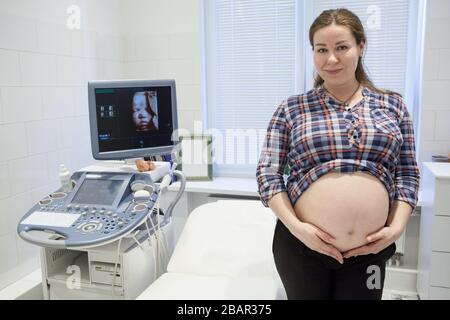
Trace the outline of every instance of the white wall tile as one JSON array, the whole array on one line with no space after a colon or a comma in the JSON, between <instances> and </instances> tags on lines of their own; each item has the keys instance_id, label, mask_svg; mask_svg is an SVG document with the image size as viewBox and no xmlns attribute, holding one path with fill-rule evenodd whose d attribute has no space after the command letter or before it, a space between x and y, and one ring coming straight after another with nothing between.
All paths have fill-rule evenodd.
<instances>
[{"instance_id":1,"label":"white wall tile","mask_svg":"<svg viewBox=\"0 0 450 320\"><path fill-rule=\"evenodd\" d=\"M17 159L9 162L9 166L11 186L11 190L12 194L17 194L22 193L49 183L48 177L47 164L47 160L45 155L36 155L25 158Z\"/></svg>"},{"instance_id":2,"label":"white wall tile","mask_svg":"<svg viewBox=\"0 0 450 320\"><path fill-rule=\"evenodd\" d=\"M15 233L17 226L21 219L26 213L36 202L32 200L29 192L24 192L9 198L7 214L8 220L8 228L10 233Z\"/></svg>"},{"instance_id":3,"label":"white wall tile","mask_svg":"<svg viewBox=\"0 0 450 320\"><path fill-rule=\"evenodd\" d=\"M70 55L78 57L92 58L96 58L96 32L89 30L71 30L70 32L71 46L71 50Z\"/></svg>"},{"instance_id":4,"label":"white wall tile","mask_svg":"<svg viewBox=\"0 0 450 320\"><path fill-rule=\"evenodd\" d=\"M54 54L58 54L69 55L71 52L71 45L70 32L65 26L39 21L37 24L38 46L38 51L43 53Z\"/></svg>"},{"instance_id":5,"label":"white wall tile","mask_svg":"<svg viewBox=\"0 0 450 320\"><path fill-rule=\"evenodd\" d=\"M123 63L121 62L109 60L103 60L102 62L101 60L102 67L102 71L101 75L102 79L111 80L116 79L120 79L122 78L123 70Z\"/></svg>"},{"instance_id":6,"label":"white wall tile","mask_svg":"<svg viewBox=\"0 0 450 320\"><path fill-rule=\"evenodd\" d=\"M37 121L29 122L25 124L26 130L28 153L30 155L39 154L55 150L58 148L58 139L57 137L59 133L58 129L56 125L60 120L43 120Z\"/></svg>"},{"instance_id":7,"label":"white wall tile","mask_svg":"<svg viewBox=\"0 0 450 320\"><path fill-rule=\"evenodd\" d=\"M25 127L23 123L19 123L15 124L6 124L0 125L0 161L5 161L17 158L25 157L27 154L27 147L26 142Z\"/></svg>"},{"instance_id":8,"label":"white wall tile","mask_svg":"<svg viewBox=\"0 0 450 320\"><path fill-rule=\"evenodd\" d=\"M426 26L425 47L428 48L450 48L450 33L444 30L450 30L450 19L441 19L427 18Z\"/></svg>"},{"instance_id":9,"label":"white wall tile","mask_svg":"<svg viewBox=\"0 0 450 320\"><path fill-rule=\"evenodd\" d=\"M130 62L126 62L122 65L124 65L124 78L131 79L158 79L158 66L157 68L158 62L156 61L132 61Z\"/></svg>"},{"instance_id":10,"label":"white wall tile","mask_svg":"<svg viewBox=\"0 0 450 320\"><path fill-rule=\"evenodd\" d=\"M191 110L183 110L179 112L178 113L178 125L180 130L183 129L188 130L193 133L194 127L195 115L195 111Z\"/></svg>"},{"instance_id":11,"label":"white wall tile","mask_svg":"<svg viewBox=\"0 0 450 320\"><path fill-rule=\"evenodd\" d=\"M445 93L449 92L450 88L450 81L442 80L437 81L424 81L423 86L422 105L424 109L433 109L442 108L446 109L450 107L450 101L444 98Z\"/></svg>"},{"instance_id":12,"label":"white wall tile","mask_svg":"<svg viewBox=\"0 0 450 320\"><path fill-rule=\"evenodd\" d=\"M439 49L425 49L424 52L423 80L437 80L438 78L439 66Z\"/></svg>"},{"instance_id":13,"label":"white wall tile","mask_svg":"<svg viewBox=\"0 0 450 320\"><path fill-rule=\"evenodd\" d=\"M177 85L176 92L177 90L177 107L180 109L188 109L201 110L201 100L200 91L201 93L200 85Z\"/></svg>"},{"instance_id":14,"label":"white wall tile","mask_svg":"<svg viewBox=\"0 0 450 320\"><path fill-rule=\"evenodd\" d=\"M426 15L430 18L450 18L450 2L447 0L429 0L427 9L428 15Z\"/></svg>"},{"instance_id":15,"label":"white wall tile","mask_svg":"<svg viewBox=\"0 0 450 320\"><path fill-rule=\"evenodd\" d=\"M123 53L121 47L120 48L121 43L120 38L116 36L101 34L97 34L95 39L96 49L96 57L100 59L123 60Z\"/></svg>"},{"instance_id":16,"label":"white wall tile","mask_svg":"<svg viewBox=\"0 0 450 320\"><path fill-rule=\"evenodd\" d=\"M44 118L49 119L61 118L73 116L75 112L75 92L72 88L64 87L50 87L42 89L43 102Z\"/></svg>"},{"instance_id":17,"label":"white wall tile","mask_svg":"<svg viewBox=\"0 0 450 320\"><path fill-rule=\"evenodd\" d=\"M87 60L82 58L72 57L58 56L56 60L57 62L57 81L59 85L79 86L86 84L88 77L88 65Z\"/></svg>"},{"instance_id":18,"label":"white wall tile","mask_svg":"<svg viewBox=\"0 0 450 320\"><path fill-rule=\"evenodd\" d=\"M20 79L20 73L19 56L17 52L5 50L0 50L0 86L15 86L20 85L21 80Z\"/></svg>"},{"instance_id":19,"label":"white wall tile","mask_svg":"<svg viewBox=\"0 0 450 320\"><path fill-rule=\"evenodd\" d=\"M181 33L179 34L172 34L168 36L169 42L169 59L195 59L199 58L201 53L200 42L200 33Z\"/></svg>"},{"instance_id":20,"label":"white wall tile","mask_svg":"<svg viewBox=\"0 0 450 320\"><path fill-rule=\"evenodd\" d=\"M440 49L439 52L439 69L438 78L441 79L450 80L450 49Z\"/></svg>"},{"instance_id":21,"label":"white wall tile","mask_svg":"<svg viewBox=\"0 0 450 320\"><path fill-rule=\"evenodd\" d=\"M5 123L10 122L17 122L39 120L43 118L42 100L41 91L39 88L31 87L4 87L1 91L3 105L3 120Z\"/></svg>"},{"instance_id":22,"label":"white wall tile","mask_svg":"<svg viewBox=\"0 0 450 320\"><path fill-rule=\"evenodd\" d=\"M4 122L3 119L3 108L2 104L3 106L2 99L2 90L0 87L0 125Z\"/></svg>"},{"instance_id":23,"label":"white wall tile","mask_svg":"<svg viewBox=\"0 0 450 320\"><path fill-rule=\"evenodd\" d=\"M56 70L56 60L55 56L43 54L25 53L20 53L20 63L21 67L22 81L23 85L30 86L42 86L55 85L57 81Z\"/></svg>"},{"instance_id":24,"label":"white wall tile","mask_svg":"<svg viewBox=\"0 0 450 320\"><path fill-rule=\"evenodd\" d=\"M71 148L73 147L76 148L86 144L90 144L90 138L89 140L90 133L90 129L88 116L84 116L80 117L77 117L61 119L60 124L60 130L58 134L58 144L60 149Z\"/></svg>"},{"instance_id":25,"label":"white wall tile","mask_svg":"<svg viewBox=\"0 0 450 320\"><path fill-rule=\"evenodd\" d=\"M11 220L9 216L10 211L7 209L10 208L10 198L1 199L0 197L0 237L12 232L13 229L12 226Z\"/></svg>"},{"instance_id":26,"label":"white wall tile","mask_svg":"<svg viewBox=\"0 0 450 320\"><path fill-rule=\"evenodd\" d=\"M101 74L102 74L103 67L101 61L101 60L94 58L86 58L86 62L87 78L88 81L97 79L101 80L102 78ZM83 84L87 86L87 83Z\"/></svg>"},{"instance_id":27,"label":"white wall tile","mask_svg":"<svg viewBox=\"0 0 450 320\"><path fill-rule=\"evenodd\" d=\"M124 61L132 61L137 60L136 43L135 36L134 36L128 35L130 36L125 36L122 41L122 46Z\"/></svg>"},{"instance_id":28,"label":"white wall tile","mask_svg":"<svg viewBox=\"0 0 450 320\"><path fill-rule=\"evenodd\" d=\"M6 162L2 162L1 164L0 162L0 199L2 199L10 196L11 194L10 182L9 175L9 170L8 166ZM2 207L0 206L0 208L4 208Z\"/></svg>"},{"instance_id":29,"label":"white wall tile","mask_svg":"<svg viewBox=\"0 0 450 320\"><path fill-rule=\"evenodd\" d=\"M38 267L39 265L39 261L40 247L36 245L32 244L29 243L24 240L17 234L15 234L17 250L18 252L18 263L21 264L29 262L30 260L34 262Z\"/></svg>"},{"instance_id":30,"label":"white wall tile","mask_svg":"<svg viewBox=\"0 0 450 320\"><path fill-rule=\"evenodd\" d=\"M194 32L198 32L200 25L199 16L200 8L199 10L200 1L196 0L183 1L173 0L166 1L156 1L155 4L159 13L160 8L162 13L163 14L157 14L156 18L154 22L155 31L159 25L164 26L164 30L169 33ZM174 8L178 8L175 11Z\"/></svg>"},{"instance_id":31,"label":"white wall tile","mask_svg":"<svg viewBox=\"0 0 450 320\"><path fill-rule=\"evenodd\" d=\"M17 253L15 237L14 233L9 233L0 237L0 251L2 255L2 259L0 259L0 274L1 274L13 268L17 265L18 261L18 253Z\"/></svg>"},{"instance_id":32,"label":"white wall tile","mask_svg":"<svg viewBox=\"0 0 450 320\"><path fill-rule=\"evenodd\" d=\"M426 140L430 141L434 140L435 136L436 120L436 111L432 110L423 110L421 116L421 126L422 130L420 133L420 137L421 141L425 141Z\"/></svg>"},{"instance_id":33,"label":"white wall tile","mask_svg":"<svg viewBox=\"0 0 450 320\"><path fill-rule=\"evenodd\" d=\"M87 83L85 86L79 87L74 88L75 100L75 116L89 115L88 114L88 94Z\"/></svg>"},{"instance_id":34,"label":"white wall tile","mask_svg":"<svg viewBox=\"0 0 450 320\"><path fill-rule=\"evenodd\" d=\"M450 110L439 110L437 111L436 112L436 124L435 139L438 140L450 140Z\"/></svg>"},{"instance_id":35,"label":"white wall tile","mask_svg":"<svg viewBox=\"0 0 450 320\"><path fill-rule=\"evenodd\" d=\"M168 35L161 35L143 36L135 39L136 55L137 60L148 60L169 59L169 39Z\"/></svg>"},{"instance_id":36,"label":"white wall tile","mask_svg":"<svg viewBox=\"0 0 450 320\"><path fill-rule=\"evenodd\" d=\"M195 84L200 85L200 67L198 63L194 60L162 60L158 65L158 75L162 78L171 78L176 80L177 85L191 85Z\"/></svg>"},{"instance_id":37,"label":"white wall tile","mask_svg":"<svg viewBox=\"0 0 450 320\"><path fill-rule=\"evenodd\" d=\"M0 49L26 50L27 51L36 51L37 47L37 42L36 23L34 20L27 18L9 14L4 14L3 11L0 15Z\"/></svg>"}]
</instances>

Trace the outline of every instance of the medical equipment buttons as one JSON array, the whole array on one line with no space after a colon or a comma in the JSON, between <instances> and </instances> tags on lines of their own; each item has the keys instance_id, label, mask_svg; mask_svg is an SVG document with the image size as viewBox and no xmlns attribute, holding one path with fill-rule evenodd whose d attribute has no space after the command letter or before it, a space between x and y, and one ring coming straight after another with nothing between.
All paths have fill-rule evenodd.
<instances>
[{"instance_id":1,"label":"medical equipment buttons","mask_svg":"<svg viewBox=\"0 0 450 320\"><path fill-rule=\"evenodd\" d=\"M87 224L82 227L82 231L86 232L90 232L96 230L96 224L90 224L92 223L88 224Z\"/></svg>"},{"instance_id":2,"label":"medical equipment buttons","mask_svg":"<svg viewBox=\"0 0 450 320\"><path fill-rule=\"evenodd\" d=\"M150 199L151 195L147 190L139 190L135 192L133 196L135 200L143 200Z\"/></svg>"},{"instance_id":3,"label":"medical equipment buttons","mask_svg":"<svg viewBox=\"0 0 450 320\"><path fill-rule=\"evenodd\" d=\"M107 211L106 214L108 216L110 216L112 213L112 211Z\"/></svg>"},{"instance_id":4,"label":"medical equipment buttons","mask_svg":"<svg viewBox=\"0 0 450 320\"><path fill-rule=\"evenodd\" d=\"M61 199L65 197L66 197L67 194L63 192L56 192L50 195L50 196L55 199Z\"/></svg>"},{"instance_id":5,"label":"medical equipment buttons","mask_svg":"<svg viewBox=\"0 0 450 320\"><path fill-rule=\"evenodd\" d=\"M117 224L119 228L123 227L124 223L121 221L120 220Z\"/></svg>"},{"instance_id":6,"label":"medical equipment buttons","mask_svg":"<svg viewBox=\"0 0 450 320\"><path fill-rule=\"evenodd\" d=\"M145 204L139 204L135 206L134 206L133 210L134 212L137 211L141 211L146 209L147 207L147 205Z\"/></svg>"},{"instance_id":7,"label":"medical equipment buttons","mask_svg":"<svg viewBox=\"0 0 450 320\"><path fill-rule=\"evenodd\" d=\"M95 214L96 212L96 210L91 210L91 214Z\"/></svg>"},{"instance_id":8,"label":"medical equipment buttons","mask_svg":"<svg viewBox=\"0 0 450 320\"><path fill-rule=\"evenodd\" d=\"M39 204L43 205L47 205L47 204L51 203L52 200L50 199L44 199L40 201L39 200Z\"/></svg>"},{"instance_id":9,"label":"medical equipment buttons","mask_svg":"<svg viewBox=\"0 0 450 320\"><path fill-rule=\"evenodd\" d=\"M103 209L98 212L103 215L105 212L105 210Z\"/></svg>"}]
</instances>

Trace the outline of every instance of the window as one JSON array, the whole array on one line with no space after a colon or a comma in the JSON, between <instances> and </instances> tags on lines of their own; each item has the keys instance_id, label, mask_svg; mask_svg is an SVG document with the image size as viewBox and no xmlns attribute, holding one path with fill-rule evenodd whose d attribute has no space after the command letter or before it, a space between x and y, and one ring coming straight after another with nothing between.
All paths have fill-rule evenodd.
<instances>
[{"instance_id":1,"label":"window","mask_svg":"<svg viewBox=\"0 0 450 320\"><path fill-rule=\"evenodd\" d=\"M399 92L404 96L414 118L416 101L417 83L419 71L416 56L421 26L416 23L421 20L419 6L423 1L397 0L358 1L352 0L204 0L205 25L205 58L206 74L204 86L206 97L204 111L207 115L206 129L213 135L214 175L233 175L253 177L268 123L277 105L290 95L304 92L312 88L314 68L311 48L308 38L309 28L314 19L325 9L345 7L357 13L364 25L368 41L364 61L368 74L376 86Z\"/></svg>"}]
</instances>

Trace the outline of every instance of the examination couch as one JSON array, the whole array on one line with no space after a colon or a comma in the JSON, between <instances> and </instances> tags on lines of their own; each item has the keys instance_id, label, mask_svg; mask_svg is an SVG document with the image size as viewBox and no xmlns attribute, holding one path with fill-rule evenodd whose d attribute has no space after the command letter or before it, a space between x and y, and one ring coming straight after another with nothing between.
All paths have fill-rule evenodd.
<instances>
[{"instance_id":1,"label":"examination couch","mask_svg":"<svg viewBox=\"0 0 450 320\"><path fill-rule=\"evenodd\" d=\"M220 200L215 202L202 205L193 210L187 220L167 267L167 272L152 283L137 299L144 300L159 300L163 299L176 300L269 300L286 299L285 292L275 267L272 252L272 241L276 218L269 208L265 208L260 201L248 200Z\"/></svg>"}]
</instances>

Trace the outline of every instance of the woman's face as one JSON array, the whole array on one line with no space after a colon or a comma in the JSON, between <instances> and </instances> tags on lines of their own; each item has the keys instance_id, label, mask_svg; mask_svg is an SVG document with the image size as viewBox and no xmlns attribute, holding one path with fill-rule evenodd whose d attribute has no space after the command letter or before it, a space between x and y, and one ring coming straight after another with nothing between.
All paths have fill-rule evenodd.
<instances>
[{"instance_id":1,"label":"woman's face","mask_svg":"<svg viewBox=\"0 0 450 320\"><path fill-rule=\"evenodd\" d=\"M133 98L133 121L136 127L137 131L147 131L151 128L149 127L151 118L150 111L147 106L146 99L144 94L136 94Z\"/></svg>"},{"instance_id":2,"label":"woman's face","mask_svg":"<svg viewBox=\"0 0 450 320\"><path fill-rule=\"evenodd\" d=\"M358 63L359 56L362 56L364 44L357 45L356 40L348 27L333 24L316 31L313 37L314 49L314 63L318 73L324 81L326 85L337 86L346 84L355 81L355 73Z\"/></svg>"}]
</instances>

